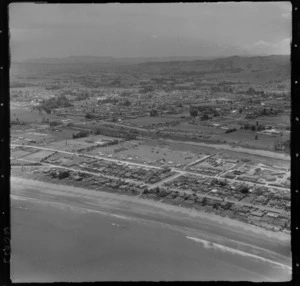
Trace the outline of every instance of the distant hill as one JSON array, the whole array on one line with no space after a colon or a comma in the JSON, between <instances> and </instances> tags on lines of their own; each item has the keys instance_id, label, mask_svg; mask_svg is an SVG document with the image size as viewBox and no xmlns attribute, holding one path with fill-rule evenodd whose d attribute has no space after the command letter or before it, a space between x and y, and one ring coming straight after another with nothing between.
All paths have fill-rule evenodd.
<instances>
[{"instance_id":1,"label":"distant hill","mask_svg":"<svg viewBox=\"0 0 300 286\"><path fill-rule=\"evenodd\" d=\"M128 58L101 57L95 56L73 56L61 58L48 58L30 59L22 62L22 63L43 64L90 64L137 65L137 67L142 67L147 69L158 68L170 69L179 68L184 70L207 71L213 71L222 70L227 71L236 69L237 70L248 70L252 71L267 70L273 70L278 68L289 69L290 65L290 56L286 55L272 55L268 56L235 56L223 58L204 59L200 57L168 57Z\"/></svg>"},{"instance_id":2,"label":"distant hill","mask_svg":"<svg viewBox=\"0 0 300 286\"><path fill-rule=\"evenodd\" d=\"M268 56L233 56L224 58L204 59L196 57L177 57L155 58L120 58L108 57L86 56L74 56L63 58L48 58L29 60L22 63L18 64L19 68L23 66L27 68L39 69L43 72L55 73L57 74L67 72L76 72L80 71L83 73L91 71L93 72L106 71L110 70L117 73L124 73L147 74L152 77L161 75L166 76L170 76L174 75L181 76L208 76L230 81L264 82L289 80L291 68L289 55L272 55Z\"/></svg>"},{"instance_id":3,"label":"distant hill","mask_svg":"<svg viewBox=\"0 0 300 286\"><path fill-rule=\"evenodd\" d=\"M286 55L272 55L270 56L263 56L245 57L235 56L224 58L220 58L208 60L196 60L191 62L183 61L164 62L164 63L156 62L152 62L142 63L138 66L145 69L161 68L172 71L170 70L176 69L182 71L207 72L210 71L234 71L238 72L245 71L256 71L277 70L281 70L286 72L290 70L290 56Z\"/></svg>"},{"instance_id":4,"label":"distant hill","mask_svg":"<svg viewBox=\"0 0 300 286\"><path fill-rule=\"evenodd\" d=\"M148 62L162 62L185 61L189 61L187 62L198 60L203 60L203 57L191 57L187 56L177 57L152 57L130 58L119 58L111 57L89 56L68 56L70 57L56 58L41 58L31 59L25 60L18 63L25 63L48 64L67 64L82 63L86 64L93 63L103 63L126 64L136 64ZM213 59L211 58L204 58L207 59Z\"/></svg>"}]
</instances>

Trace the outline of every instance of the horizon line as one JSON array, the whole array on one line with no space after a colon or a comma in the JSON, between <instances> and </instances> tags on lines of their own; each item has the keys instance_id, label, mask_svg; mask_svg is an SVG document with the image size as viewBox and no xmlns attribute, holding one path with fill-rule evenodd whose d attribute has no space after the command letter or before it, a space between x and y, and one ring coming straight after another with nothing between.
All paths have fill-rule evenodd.
<instances>
[{"instance_id":1,"label":"horizon line","mask_svg":"<svg viewBox=\"0 0 300 286\"><path fill-rule=\"evenodd\" d=\"M120 60L125 59L133 59L131 60L138 59L156 59L154 58L160 59L175 58L173 59L180 58L198 58L202 60L210 60L222 58L243 57L259 57L280 56L290 56L290 54L270 54L244 55L234 54L236 55L226 56L174 56L150 56L132 57L128 57L108 56L86 55L74 55L59 57L46 57L30 58L19 60L11 60L11 63L26 63L27 61L42 60L57 60L55 59L61 60L69 58L80 58L87 57L93 58L91 57L98 58L108 58Z\"/></svg>"}]
</instances>

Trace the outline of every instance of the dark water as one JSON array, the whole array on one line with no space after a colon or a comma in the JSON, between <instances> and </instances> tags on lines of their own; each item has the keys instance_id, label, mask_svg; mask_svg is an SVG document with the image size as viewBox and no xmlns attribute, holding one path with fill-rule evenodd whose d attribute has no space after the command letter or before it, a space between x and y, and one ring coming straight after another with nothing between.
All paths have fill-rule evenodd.
<instances>
[{"instance_id":1,"label":"dark water","mask_svg":"<svg viewBox=\"0 0 300 286\"><path fill-rule=\"evenodd\" d=\"M162 225L127 219L123 217L116 217L106 216L100 213L83 212L75 208L67 207L58 207L48 203L40 203L24 200L12 200L12 250L11 275L13 282L87 281L119 280L117 281L150 280L231 280L264 281L283 281L290 280L290 274L288 269L276 264L216 247L211 247L210 243L204 243L193 238L189 238L181 232L167 228Z\"/></svg>"}]
</instances>

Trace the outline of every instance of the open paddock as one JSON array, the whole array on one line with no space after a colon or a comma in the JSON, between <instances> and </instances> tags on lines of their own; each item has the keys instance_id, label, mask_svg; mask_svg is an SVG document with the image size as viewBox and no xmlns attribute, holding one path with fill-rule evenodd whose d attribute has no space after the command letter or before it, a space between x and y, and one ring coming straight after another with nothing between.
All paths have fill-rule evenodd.
<instances>
[{"instance_id":1,"label":"open paddock","mask_svg":"<svg viewBox=\"0 0 300 286\"><path fill-rule=\"evenodd\" d=\"M274 150L274 145L275 141L280 140L286 140L290 138L286 136L275 135L275 136L260 134L257 133L249 130L237 130L237 131L229 133L224 133L219 135L215 135L210 138L220 142L224 142L229 143L229 144L238 142L238 145L247 147L252 148L267 150ZM257 135L257 140L255 139L256 137Z\"/></svg>"},{"instance_id":2,"label":"open paddock","mask_svg":"<svg viewBox=\"0 0 300 286\"><path fill-rule=\"evenodd\" d=\"M173 127L170 128L170 130L174 130L191 131L207 133L212 134L220 134L224 133L224 130L221 129L213 126L208 126L200 123L200 124L181 123L180 125Z\"/></svg>"},{"instance_id":3,"label":"open paddock","mask_svg":"<svg viewBox=\"0 0 300 286\"><path fill-rule=\"evenodd\" d=\"M241 124L251 124L255 125L257 121L259 125L260 124L267 126L270 126L286 124L288 127L290 124L290 116L286 115L282 114L284 115L272 116L267 116L259 117L255 119L245 119L240 121Z\"/></svg>"},{"instance_id":4,"label":"open paddock","mask_svg":"<svg viewBox=\"0 0 300 286\"><path fill-rule=\"evenodd\" d=\"M54 127L50 129L48 133L50 135L56 140L58 141L68 139L72 139L72 135L80 130L76 130L70 127Z\"/></svg>"},{"instance_id":5,"label":"open paddock","mask_svg":"<svg viewBox=\"0 0 300 286\"><path fill-rule=\"evenodd\" d=\"M143 141L133 140L131 141L122 142L118 144L105 147L100 147L88 152L91 155L102 155L109 156L115 158L127 160L134 162L142 163L146 163L157 166L167 165L170 166L183 166L191 163L199 159L204 154L193 154L187 151L179 152L166 147L156 145L148 144L148 141Z\"/></svg>"},{"instance_id":6,"label":"open paddock","mask_svg":"<svg viewBox=\"0 0 300 286\"><path fill-rule=\"evenodd\" d=\"M32 153L33 152L27 151L25 151L17 149L15 150L11 150L11 158L19 158L23 157Z\"/></svg>"},{"instance_id":7,"label":"open paddock","mask_svg":"<svg viewBox=\"0 0 300 286\"><path fill-rule=\"evenodd\" d=\"M25 107L13 105L11 105L10 108L10 119L15 121L17 119L22 122L29 123L37 123L35 122L41 123L43 119L49 119L49 121L58 119L56 116L49 114L43 111L41 113L37 110L33 110L29 107Z\"/></svg>"},{"instance_id":8,"label":"open paddock","mask_svg":"<svg viewBox=\"0 0 300 286\"><path fill-rule=\"evenodd\" d=\"M148 126L154 124L165 124L169 122L172 122L180 119L164 117L158 117L144 116L146 117L141 117L134 119L128 119L125 121L123 121L123 123L126 122L130 123L131 125L138 126Z\"/></svg>"},{"instance_id":9,"label":"open paddock","mask_svg":"<svg viewBox=\"0 0 300 286\"><path fill-rule=\"evenodd\" d=\"M55 127L49 130L49 134L55 138L55 140L64 140L68 139L68 141L71 140L73 140L73 134L83 130L86 130L74 127L61 127L55 128ZM119 139L115 137L113 137L102 135L95 135L91 134L87 137L74 139L78 141L82 140L81 139L93 141L98 142L96 141L106 140L110 140ZM89 128L85 129L88 130L88 129Z\"/></svg>"},{"instance_id":10,"label":"open paddock","mask_svg":"<svg viewBox=\"0 0 300 286\"><path fill-rule=\"evenodd\" d=\"M87 141L88 137L83 137L85 138L72 139L57 141L52 142L47 145L48 148L71 152L76 152L81 149L89 148L90 147L97 146L97 144L95 143L89 143L85 141L86 139Z\"/></svg>"},{"instance_id":11,"label":"open paddock","mask_svg":"<svg viewBox=\"0 0 300 286\"><path fill-rule=\"evenodd\" d=\"M175 151L185 151L196 154L202 153L211 154L211 155L219 153L226 158L234 158L240 160L249 160L255 163L259 163L264 164L268 166L272 166L274 165L279 166L285 168L290 168L290 160L283 160L275 158L266 157L259 155L245 153L237 151L226 150L222 149L222 144L218 149L206 146L195 145L187 144L183 142L169 141L158 141L152 140L152 144L158 144L158 142L162 145L167 147Z\"/></svg>"},{"instance_id":12,"label":"open paddock","mask_svg":"<svg viewBox=\"0 0 300 286\"><path fill-rule=\"evenodd\" d=\"M23 158L27 160L38 161L40 161L46 157L47 157L53 154L55 152L44 150L40 150L42 151L35 152L25 156Z\"/></svg>"}]
</instances>

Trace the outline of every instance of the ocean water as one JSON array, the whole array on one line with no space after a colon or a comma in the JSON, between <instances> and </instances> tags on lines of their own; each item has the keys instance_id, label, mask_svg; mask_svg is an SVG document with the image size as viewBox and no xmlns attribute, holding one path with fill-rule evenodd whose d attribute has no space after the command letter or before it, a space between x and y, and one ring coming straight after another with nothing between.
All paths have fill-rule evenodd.
<instances>
[{"instance_id":1,"label":"ocean water","mask_svg":"<svg viewBox=\"0 0 300 286\"><path fill-rule=\"evenodd\" d=\"M216 244L157 223L149 223L143 220L131 219L127 216L117 215L112 216L97 212L86 211L75 207L58 206L50 203L39 203L39 201L12 199L12 243L11 276L13 282L95 281L205 281L210 280L233 281L287 281L291 279L290 269L282 264L251 254Z\"/></svg>"}]
</instances>

